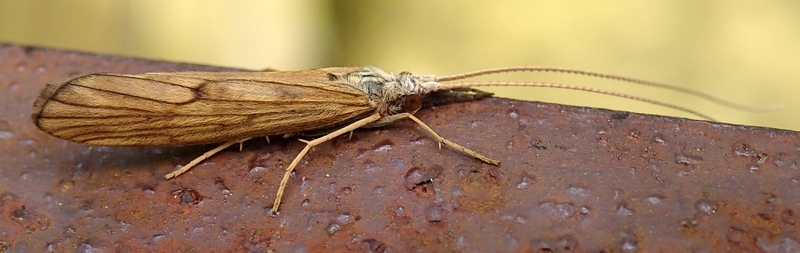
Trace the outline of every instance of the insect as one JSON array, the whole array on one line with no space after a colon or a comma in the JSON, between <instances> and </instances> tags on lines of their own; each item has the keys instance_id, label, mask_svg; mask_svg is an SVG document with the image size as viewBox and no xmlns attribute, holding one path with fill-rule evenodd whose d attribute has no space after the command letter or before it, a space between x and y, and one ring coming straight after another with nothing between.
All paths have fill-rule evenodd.
<instances>
[{"instance_id":1,"label":"insect","mask_svg":"<svg viewBox=\"0 0 800 253\"><path fill-rule=\"evenodd\" d=\"M223 143L166 176L166 180L178 176L204 160L232 145L258 136L293 135L311 131L323 135L310 141L302 140L306 145L286 169L279 186L272 210L277 213L290 174L304 156L311 148L355 129L383 126L406 117L414 121L439 143L489 164L499 165L499 161L488 157L445 139L413 115L422 107L424 101L455 98L478 92L478 97L489 96L471 88L477 86L519 86L575 89L627 98L660 105L692 113L704 118L709 117L689 109L635 96L583 87L553 83L496 81L461 81L472 77L518 71L545 71L585 75L665 88L698 96L724 105L746 110L753 109L735 104L701 93L670 85L587 71L557 68L533 67L498 68L450 76L417 75L407 72L393 74L374 67L333 67L310 70L258 72L170 72L135 74L94 73L78 76L47 85L33 105L32 121L41 130L58 138L91 145L112 146L160 146L217 143Z\"/></svg>"}]
</instances>

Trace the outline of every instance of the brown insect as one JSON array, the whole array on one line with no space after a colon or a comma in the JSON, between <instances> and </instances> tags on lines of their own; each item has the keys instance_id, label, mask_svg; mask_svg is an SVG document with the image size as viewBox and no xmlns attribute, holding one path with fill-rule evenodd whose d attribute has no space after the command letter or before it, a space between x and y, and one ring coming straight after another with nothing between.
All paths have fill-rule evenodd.
<instances>
[{"instance_id":1,"label":"brown insect","mask_svg":"<svg viewBox=\"0 0 800 253\"><path fill-rule=\"evenodd\" d=\"M439 143L489 164L499 165L499 161L487 157L443 138L413 115L427 101L432 103L481 98L491 94L468 88L476 86L519 86L575 89L627 98L660 105L688 112L704 118L710 117L682 107L618 93L570 85L536 82L458 81L477 76L519 71L546 71L586 75L666 88L698 96L725 105L747 110L753 109L721 100L708 95L674 86L618 76L570 69L531 67L500 68L450 76L416 75L406 72L392 74L373 67L334 67L311 70L259 72L189 72L149 73L134 75L106 73L93 73L67 79L47 86L34 103L32 118L38 128L58 138L91 145L110 146L159 146L216 143L223 143L165 177L169 179L178 176L209 157L231 145L259 136L292 135L311 131L323 135L311 141L300 140L307 144L285 170L272 210L277 211L290 174L310 148L358 128L379 127L407 117L416 122Z\"/></svg>"}]
</instances>

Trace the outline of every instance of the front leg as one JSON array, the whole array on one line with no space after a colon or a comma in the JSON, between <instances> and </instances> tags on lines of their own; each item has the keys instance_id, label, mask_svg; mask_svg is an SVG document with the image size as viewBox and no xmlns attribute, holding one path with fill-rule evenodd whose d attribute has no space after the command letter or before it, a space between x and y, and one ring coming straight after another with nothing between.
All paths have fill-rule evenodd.
<instances>
[{"instance_id":1,"label":"front leg","mask_svg":"<svg viewBox=\"0 0 800 253\"><path fill-rule=\"evenodd\" d=\"M494 165L499 165L499 161L487 157L476 152L466 148L456 143L450 141L444 138L439 135L433 130L419 119L411 114L409 113L400 113L395 115L385 116L376 121L364 126L365 127L376 127L383 126L400 119L406 118L410 118L422 127L426 131L430 134L436 139L439 144L440 150L442 144L449 146L456 150L480 160L486 163Z\"/></svg>"}]
</instances>

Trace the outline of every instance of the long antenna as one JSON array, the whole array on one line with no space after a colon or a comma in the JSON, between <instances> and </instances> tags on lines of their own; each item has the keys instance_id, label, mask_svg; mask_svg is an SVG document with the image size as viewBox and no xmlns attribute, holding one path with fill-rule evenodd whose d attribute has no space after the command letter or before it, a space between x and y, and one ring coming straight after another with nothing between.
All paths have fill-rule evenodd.
<instances>
[{"instance_id":1,"label":"long antenna","mask_svg":"<svg viewBox=\"0 0 800 253\"><path fill-rule=\"evenodd\" d=\"M440 84L440 89L446 90L447 89L481 86L514 86L537 87L568 89L583 91L607 95L619 97L643 102L657 105L682 111L710 120L715 121L712 117L706 115L691 109L650 99L617 92L598 89L588 87L578 86L556 83L532 82L495 81L464 81L462 82L453 82Z\"/></svg>"},{"instance_id":2,"label":"long antenna","mask_svg":"<svg viewBox=\"0 0 800 253\"><path fill-rule=\"evenodd\" d=\"M572 74L589 76L603 79L607 79L661 88L696 96L726 107L744 111L761 112L780 110L783 106L761 107L748 106L736 103L726 100L704 93L675 85L655 82L616 75L575 69L527 66L528 67L513 67L490 69L447 76L440 76L436 78L436 82L447 82L487 75L515 72L550 72ZM579 90L621 97L651 103L684 111L689 112L692 110L684 109L679 109L680 107L648 99L625 94L584 87L556 84L565 87L531 85L523 85L522 82L512 82L518 84L512 85L500 85L503 86L528 86L560 88ZM693 114L700 116L699 114L693 112ZM486 86L489 84L484 84L480 86ZM489 82L480 82L483 83L491 83Z\"/></svg>"}]
</instances>

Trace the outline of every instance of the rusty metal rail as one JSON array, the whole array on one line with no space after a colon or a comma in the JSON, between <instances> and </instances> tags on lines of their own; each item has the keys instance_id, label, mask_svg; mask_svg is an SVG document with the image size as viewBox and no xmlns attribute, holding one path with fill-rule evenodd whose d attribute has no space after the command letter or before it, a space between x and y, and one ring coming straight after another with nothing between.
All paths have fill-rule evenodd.
<instances>
[{"instance_id":1,"label":"rusty metal rail","mask_svg":"<svg viewBox=\"0 0 800 253\"><path fill-rule=\"evenodd\" d=\"M512 252L535 251L572 252L700 251L797 252L800 248L800 133L789 131L496 98L474 102L448 105L420 111L417 116L446 138L503 162L498 168L446 149L441 150L412 122L400 122L384 128L355 131L351 139L344 136L315 148L303 161L291 178L280 215L272 216L269 211L282 171L304 145L293 139L246 142L242 151L232 148L204 162L189 173L167 182L161 177L215 145L182 147L130 148L91 147L59 140L37 130L30 120L31 104L46 83L80 73L103 71L134 73L149 71L225 70L229 69L0 44L0 252L87 251L95 249L126 252L175 251L326 252L330 251L399 252L417 251Z\"/></svg>"}]
</instances>

